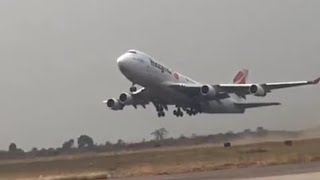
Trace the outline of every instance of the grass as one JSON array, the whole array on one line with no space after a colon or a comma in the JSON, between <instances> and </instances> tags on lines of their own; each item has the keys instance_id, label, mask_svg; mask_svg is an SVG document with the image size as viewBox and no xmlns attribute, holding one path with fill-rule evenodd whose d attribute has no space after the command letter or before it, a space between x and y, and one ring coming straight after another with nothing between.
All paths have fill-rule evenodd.
<instances>
[{"instance_id":1,"label":"grass","mask_svg":"<svg viewBox=\"0 0 320 180\"><path fill-rule=\"evenodd\" d=\"M295 141L293 146L286 146L281 142L269 142L246 145L240 145L228 148L220 147L202 147L196 148L155 151L114 155L101 154L97 154L90 156L77 156L65 158L60 157L48 160L22 161L14 163L10 162L0 164L0 179L30 179L34 178L51 180L74 179L99 179L107 176L118 177L143 176L158 175L216 170L232 168L239 168L253 166L264 166L281 164L300 163L305 162L320 161L320 139L303 140Z\"/></svg>"}]
</instances>

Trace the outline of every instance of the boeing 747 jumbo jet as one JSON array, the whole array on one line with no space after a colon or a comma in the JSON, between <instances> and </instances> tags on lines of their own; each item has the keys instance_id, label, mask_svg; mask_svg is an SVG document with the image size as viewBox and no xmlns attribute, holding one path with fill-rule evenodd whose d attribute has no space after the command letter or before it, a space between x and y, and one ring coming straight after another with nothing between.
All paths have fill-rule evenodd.
<instances>
[{"instance_id":1,"label":"boeing 747 jumbo jet","mask_svg":"<svg viewBox=\"0 0 320 180\"><path fill-rule=\"evenodd\" d=\"M249 84L246 82L248 75L248 70L243 69L236 74L231 84L203 84L193 80L188 77L176 72L160 63L150 56L142 52L135 50L129 50L117 59L117 63L119 68L122 73L133 84L130 88L130 92L123 92L118 98L114 98L104 101L107 106L113 110L121 110L126 106L132 105L135 109L139 105L145 108L147 104L152 103L156 109L158 117L164 117L169 105L175 106L174 115L178 117L182 117L184 112L191 116L200 113L244 113L246 109L268 106L281 105L277 102L245 102L246 96L251 95L263 97L272 91L278 89L298 86L311 85L319 83L320 78L312 81L302 81L271 83L261 83ZM139 85L143 87L138 90L135 85Z\"/></svg>"}]
</instances>

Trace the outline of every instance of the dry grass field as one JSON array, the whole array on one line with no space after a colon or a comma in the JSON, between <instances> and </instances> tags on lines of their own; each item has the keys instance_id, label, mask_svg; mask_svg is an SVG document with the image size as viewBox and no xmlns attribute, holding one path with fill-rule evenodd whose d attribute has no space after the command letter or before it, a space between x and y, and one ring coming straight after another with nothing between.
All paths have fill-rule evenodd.
<instances>
[{"instance_id":1,"label":"dry grass field","mask_svg":"<svg viewBox=\"0 0 320 180\"><path fill-rule=\"evenodd\" d=\"M176 149L156 151L148 151L133 153L122 153L117 155L103 154L97 154L93 155L60 157L47 159L40 159L10 162L10 161L0 163L0 179L46 179L50 180L54 179L59 180L63 179L67 180L72 179L105 179L106 176L111 177L147 176L156 175L195 172L217 170L231 168L240 168L252 166L267 166L271 165L320 161L320 139L310 139L294 141L292 146L287 146L282 142L268 142L244 145L239 145L228 148L220 147L200 147L184 149Z\"/></svg>"}]
</instances>

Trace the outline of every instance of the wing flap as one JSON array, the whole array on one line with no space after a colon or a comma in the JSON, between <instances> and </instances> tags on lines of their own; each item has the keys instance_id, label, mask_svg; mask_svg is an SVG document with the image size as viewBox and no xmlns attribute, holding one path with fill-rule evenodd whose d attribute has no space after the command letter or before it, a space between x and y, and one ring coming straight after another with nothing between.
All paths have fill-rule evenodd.
<instances>
[{"instance_id":1,"label":"wing flap","mask_svg":"<svg viewBox=\"0 0 320 180\"><path fill-rule=\"evenodd\" d=\"M275 102L266 102L264 103L235 103L235 105L240 107L241 108L247 109L248 108L255 108L259 107L274 106L281 105L281 103Z\"/></svg>"},{"instance_id":2,"label":"wing flap","mask_svg":"<svg viewBox=\"0 0 320 180\"><path fill-rule=\"evenodd\" d=\"M219 90L217 91L229 93L234 93L238 94L243 95L249 94L249 88L250 88L252 84L218 84L220 85L216 85L212 86L214 87Z\"/></svg>"},{"instance_id":3,"label":"wing flap","mask_svg":"<svg viewBox=\"0 0 320 180\"><path fill-rule=\"evenodd\" d=\"M200 90L202 86L201 84L192 84L176 83L172 83L170 84L166 84L170 87L187 95L190 97L192 97L199 96L200 92ZM228 93L224 92L218 92L215 99L211 99L214 100L219 100L223 99L228 98L230 97Z\"/></svg>"},{"instance_id":4,"label":"wing flap","mask_svg":"<svg viewBox=\"0 0 320 180\"><path fill-rule=\"evenodd\" d=\"M199 94L201 86L200 84L192 84L176 83L171 83L169 84L165 84L172 88L183 93L188 94L186 95L193 97L191 96L195 96Z\"/></svg>"}]
</instances>

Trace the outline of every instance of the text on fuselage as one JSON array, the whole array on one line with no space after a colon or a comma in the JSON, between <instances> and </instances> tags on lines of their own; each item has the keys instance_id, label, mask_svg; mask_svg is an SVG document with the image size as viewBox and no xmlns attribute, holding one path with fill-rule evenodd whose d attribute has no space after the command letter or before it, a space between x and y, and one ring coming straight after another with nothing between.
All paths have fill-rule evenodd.
<instances>
[{"instance_id":1,"label":"text on fuselage","mask_svg":"<svg viewBox=\"0 0 320 180\"><path fill-rule=\"evenodd\" d=\"M151 66L158 68L160 70L161 70L162 73L166 72L170 74L171 76L172 72L169 68L164 67L164 66L156 62L151 59L149 59L151 64Z\"/></svg>"}]
</instances>

